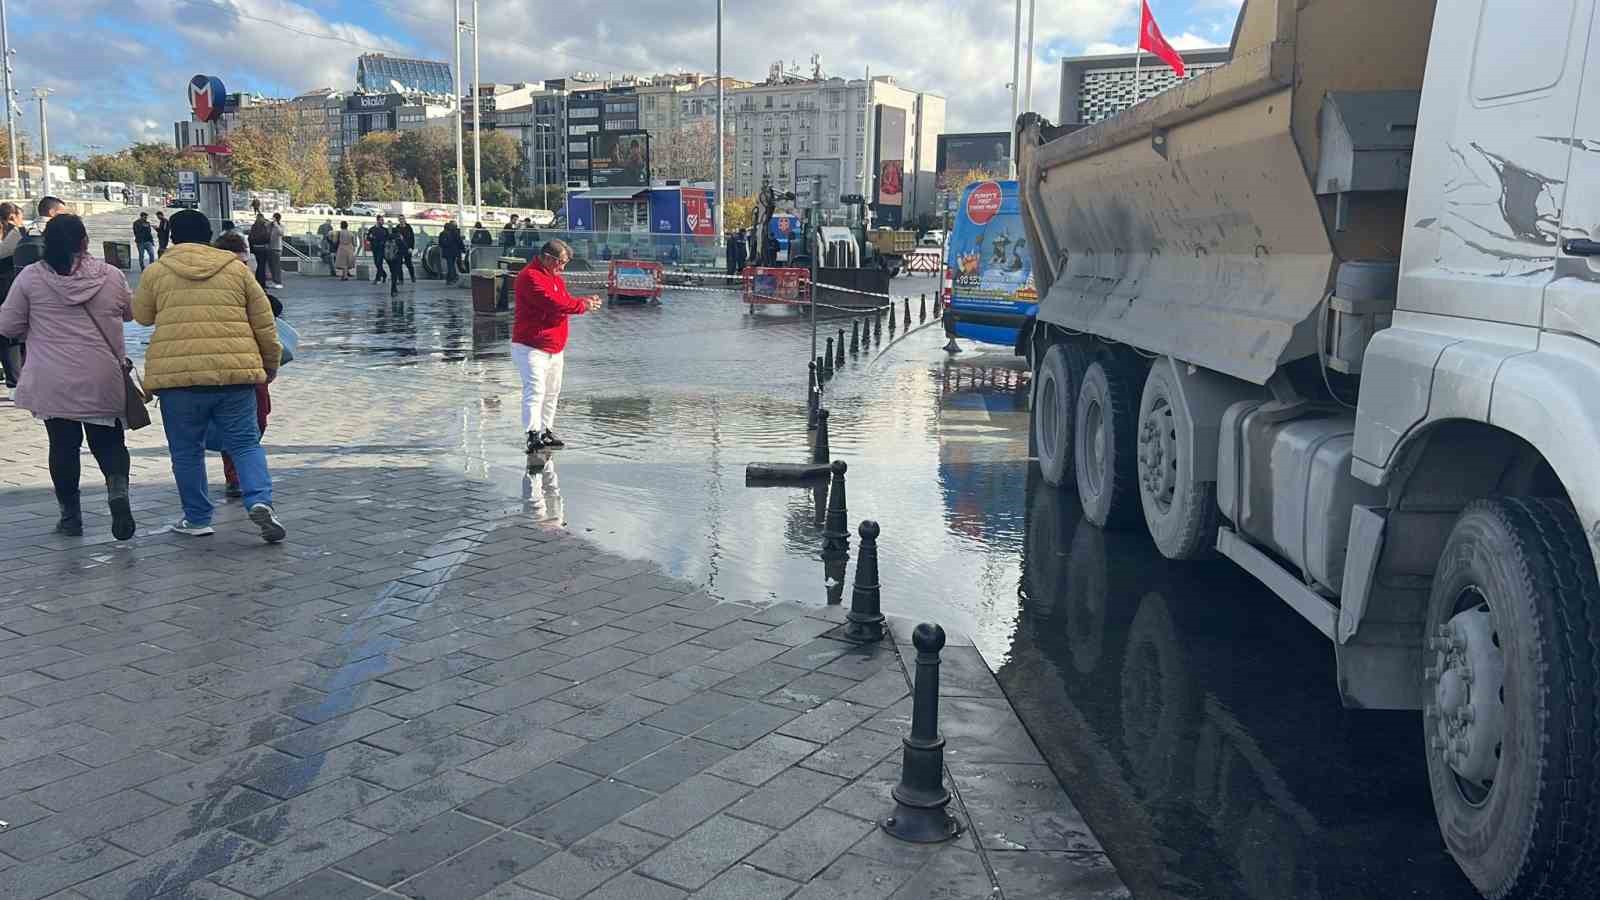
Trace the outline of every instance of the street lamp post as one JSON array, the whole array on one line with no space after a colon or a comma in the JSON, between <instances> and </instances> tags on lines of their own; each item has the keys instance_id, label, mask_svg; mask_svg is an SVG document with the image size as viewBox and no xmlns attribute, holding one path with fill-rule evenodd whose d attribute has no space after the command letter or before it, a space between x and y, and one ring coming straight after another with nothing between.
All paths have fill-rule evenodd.
<instances>
[{"instance_id":1,"label":"street lamp post","mask_svg":"<svg viewBox=\"0 0 1600 900\"><path fill-rule=\"evenodd\" d=\"M7 17L5 0L0 0L0 72L3 72L3 88L5 96L4 106L11 167L11 175L17 197L22 200L21 191L20 160L18 154L13 104L15 96L12 84L12 70L11 59L13 51L9 47Z\"/></svg>"},{"instance_id":2,"label":"street lamp post","mask_svg":"<svg viewBox=\"0 0 1600 900\"><path fill-rule=\"evenodd\" d=\"M480 38L479 19L479 0L472 1L473 60L474 144L473 150L474 166L474 196L477 221L481 222L483 217L481 186L481 75L479 63L479 42Z\"/></svg>"},{"instance_id":3,"label":"street lamp post","mask_svg":"<svg viewBox=\"0 0 1600 900\"><path fill-rule=\"evenodd\" d=\"M455 0L454 33L455 65L454 69L456 169L457 222L460 227L466 228L464 217L464 184L463 119L461 75L461 32L462 24L461 19L460 0Z\"/></svg>"},{"instance_id":4,"label":"street lamp post","mask_svg":"<svg viewBox=\"0 0 1600 900\"><path fill-rule=\"evenodd\" d=\"M1013 180L1016 176L1016 122L1019 114L1020 70L1022 7L1022 0L1016 0L1015 7L1013 56L1013 75L1010 86L1011 94L1011 113L1008 125L1010 154L1009 175Z\"/></svg>"},{"instance_id":5,"label":"street lamp post","mask_svg":"<svg viewBox=\"0 0 1600 900\"><path fill-rule=\"evenodd\" d=\"M716 50L717 106L716 125L717 157L717 171L714 230L715 228L717 247L725 246L725 233L724 206L727 199L725 189L725 142L726 138L724 112L724 84L722 62L723 43L722 34L724 0L717 0Z\"/></svg>"},{"instance_id":6,"label":"street lamp post","mask_svg":"<svg viewBox=\"0 0 1600 900\"><path fill-rule=\"evenodd\" d=\"M54 88L36 87L33 91L33 95L38 102L40 119L41 135L42 187L43 195L50 195L52 192L48 130L47 105L47 97L54 92Z\"/></svg>"}]
</instances>

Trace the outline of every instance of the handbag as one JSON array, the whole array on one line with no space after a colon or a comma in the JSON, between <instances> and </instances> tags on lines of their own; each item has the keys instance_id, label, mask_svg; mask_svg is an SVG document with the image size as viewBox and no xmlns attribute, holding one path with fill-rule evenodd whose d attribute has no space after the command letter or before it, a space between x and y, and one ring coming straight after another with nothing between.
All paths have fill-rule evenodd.
<instances>
[{"instance_id":1,"label":"handbag","mask_svg":"<svg viewBox=\"0 0 1600 900\"><path fill-rule=\"evenodd\" d=\"M148 426L152 423L146 404L150 401L151 397L142 387L131 359L123 356L121 360L125 393L124 412L122 417L125 425L129 430L138 430ZM115 359L117 354L113 343L89 311L87 305L79 306L90 320L91 324L100 335Z\"/></svg>"},{"instance_id":2,"label":"handbag","mask_svg":"<svg viewBox=\"0 0 1600 900\"><path fill-rule=\"evenodd\" d=\"M300 341L300 333L286 321L280 318L275 320L276 328L282 351L280 361L280 366L293 360Z\"/></svg>"}]
</instances>

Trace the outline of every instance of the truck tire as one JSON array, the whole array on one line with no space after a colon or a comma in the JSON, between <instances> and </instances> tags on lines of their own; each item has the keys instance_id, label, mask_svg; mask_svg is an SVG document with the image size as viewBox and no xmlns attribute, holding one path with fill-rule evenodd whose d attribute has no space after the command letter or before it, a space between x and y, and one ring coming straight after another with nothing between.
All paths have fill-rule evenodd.
<instances>
[{"instance_id":1,"label":"truck tire","mask_svg":"<svg viewBox=\"0 0 1600 900\"><path fill-rule=\"evenodd\" d=\"M1137 482L1136 434L1137 390L1125 367L1108 355L1102 355L1088 365L1077 395L1072 446L1076 485L1086 518L1094 525L1104 528L1122 528L1136 523L1140 515Z\"/></svg>"},{"instance_id":2,"label":"truck tire","mask_svg":"<svg viewBox=\"0 0 1600 900\"><path fill-rule=\"evenodd\" d=\"M1073 483L1075 454L1073 448L1077 395L1087 365L1081 350L1072 344L1057 343L1047 348L1034 379L1030 429L1030 440L1037 455L1044 480L1051 486L1062 487Z\"/></svg>"},{"instance_id":3,"label":"truck tire","mask_svg":"<svg viewBox=\"0 0 1600 900\"><path fill-rule=\"evenodd\" d=\"M1140 405L1137 432L1138 486L1145 522L1159 551L1168 559L1181 560L1209 556L1214 552L1218 519L1215 482L1197 480L1180 429L1187 427L1187 411L1181 408L1182 396L1173 381L1171 366L1162 362L1149 368Z\"/></svg>"},{"instance_id":4,"label":"truck tire","mask_svg":"<svg viewBox=\"0 0 1600 900\"><path fill-rule=\"evenodd\" d=\"M1457 519L1436 570L1426 618L1424 745L1436 814L1448 850L1484 897L1525 900L1591 895L1594 855L1600 847L1600 764L1596 748L1600 700L1600 590L1585 531L1568 502L1548 499L1497 498L1470 503Z\"/></svg>"}]
</instances>

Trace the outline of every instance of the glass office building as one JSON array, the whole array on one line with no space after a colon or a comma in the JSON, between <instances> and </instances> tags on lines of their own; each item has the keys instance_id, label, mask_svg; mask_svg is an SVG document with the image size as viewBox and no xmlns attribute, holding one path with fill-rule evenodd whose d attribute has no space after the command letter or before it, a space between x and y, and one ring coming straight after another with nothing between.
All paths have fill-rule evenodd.
<instances>
[{"instance_id":1,"label":"glass office building","mask_svg":"<svg viewBox=\"0 0 1600 900\"><path fill-rule=\"evenodd\" d=\"M380 93L397 92L421 92L430 94L453 95L454 89L451 68L444 62L394 57L375 53L361 55L358 59L356 83L359 91Z\"/></svg>"}]
</instances>

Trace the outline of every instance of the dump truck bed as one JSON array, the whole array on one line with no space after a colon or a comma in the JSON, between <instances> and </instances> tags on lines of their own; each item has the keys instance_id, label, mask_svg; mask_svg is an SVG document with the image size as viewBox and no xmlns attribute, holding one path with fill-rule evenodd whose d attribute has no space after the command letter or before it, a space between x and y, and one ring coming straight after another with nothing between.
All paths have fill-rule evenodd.
<instances>
[{"instance_id":1,"label":"dump truck bed","mask_svg":"<svg viewBox=\"0 0 1600 900\"><path fill-rule=\"evenodd\" d=\"M1329 92L1417 91L1421 85L1434 9L1433 0L1247 0L1234 35L1232 61L1109 119L1058 137L1039 120L1024 120L1018 142L1024 217L1041 297L1039 320L1167 355L1262 385L1283 363L1316 353L1316 316L1341 259L1399 259L1404 193L1366 196L1339 212L1342 231L1335 229L1335 200L1316 193L1319 112Z\"/></svg>"}]
</instances>

